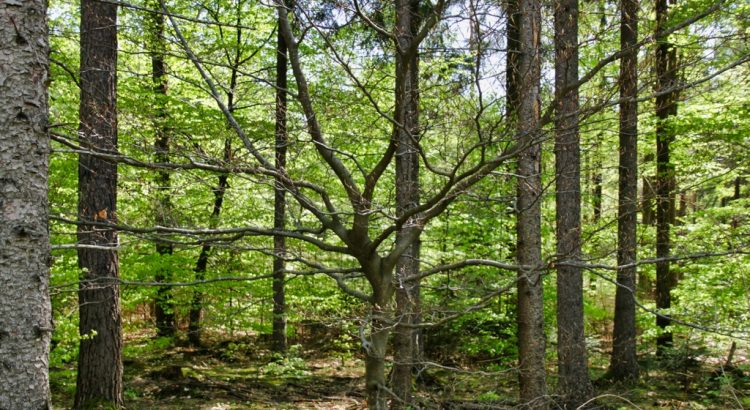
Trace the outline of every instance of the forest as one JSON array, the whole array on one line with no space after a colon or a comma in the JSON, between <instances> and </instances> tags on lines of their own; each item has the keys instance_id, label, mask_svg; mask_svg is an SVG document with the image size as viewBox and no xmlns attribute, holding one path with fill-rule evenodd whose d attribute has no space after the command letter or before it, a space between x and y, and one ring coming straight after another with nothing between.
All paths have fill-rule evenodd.
<instances>
[{"instance_id":1,"label":"forest","mask_svg":"<svg viewBox=\"0 0 750 410\"><path fill-rule=\"evenodd\" d=\"M738 0L0 0L0 409L750 409L750 3Z\"/></svg>"}]
</instances>

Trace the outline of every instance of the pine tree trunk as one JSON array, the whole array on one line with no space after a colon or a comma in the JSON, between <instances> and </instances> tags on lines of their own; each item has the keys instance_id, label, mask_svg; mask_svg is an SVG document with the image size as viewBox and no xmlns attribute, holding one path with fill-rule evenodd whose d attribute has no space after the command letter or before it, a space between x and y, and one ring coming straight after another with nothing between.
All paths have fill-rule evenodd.
<instances>
[{"instance_id":1,"label":"pine tree trunk","mask_svg":"<svg viewBox=\"0 0 750 410\"><path fill-rule=\"evenodd\" d=\"M677 114L676 92L669 90L676 86L676 75L677 65L676 50L666 36L658 36L657 40L656 57L657 94L656 101L656 217L657 232L656 237L656 258L660 261L656 262L656 307L660 310L669 309L671 305L671 290L675 282L674 274L670 269L670 262L664 259L669 257L671 253L670 227L674 213L674 166L670 160L670 145L675 135L668 118ZM656 0L656 32L658 33L666 28L668 15L668 0ZM672 345L672 332L665 332L657 337L657 353L662 354L665 347ZM656 325L663 330L671 323L667 316L656 316Z\"/></svg>"},{"instance_id":2,"label":"pine tree trunk","mask_svg":"<svg viewBox=\"0 0 750 410\"><path fill-rule=\"evenodd\" d=\"M286 243L284 235L274 235L273 283L273 312L272 335L272 349L276 352L285 352L287 348L287 337L286 332L287 328L285 294L285 272ZM287 137L287 47L280 30L277 35L276 66L276 85L275 166L278 171L285 172L288 137ZM274 230L284 230L286 224L285 207L286 203L285 190L280 176L277 176L274 191L275 196L274 209Z\"/></svg>"},{"instance_id":3,"label":"pine tree trunk","mask_svg":"<svg viewBox=\"0 0 750 410\"><path fill-rule=\"evenodd\" d=\"M578 80L578 0L556 0L555 7L555 85L557 101L555 123L556 205L556 231L558 264L557 273L558 393L562 398L561 407L565 409L576 409L592 396L593 389L588 373L587 355L584 331L583 285L581 268L574 264L580 263L581 247L581 198L580 175L580 147L578 123L578 88L574 85Z\"/></svg>"},{"instance_id":4,"label":"pine tree trunk","mask_svg":"<svg viewBox=\"0 0 750 410\"><path fill-rule=\"evenodd\" d=\"M121 356L122 340L119 298L119 275L118 256L116 250L86 248L78 250L79 267L84 271L79 290L80 334L85 337L80 341L77 384L74 407L79 409L97 405L118 407L122 405L122 363ZM117 5L89 0L82 0L81 5L81 59L80 68L81 88L80 111L80 143L84 148L112 152L117 152L116 85L117 71ZM78 213L80 222L117 223L117 163L85 154L79 154L79 194ZM78 243L103 247L117 247L117 232L113 229L83 224L78 227Z\"/></svg>"},{"instance_id":5,"label":"pine tree trunk","mask_svg":"<svg viewBox=\"0 0 750 410\"><path fill-rule=\"evenodd\" d=\"M519 136L519 143L523 148L518 157L517 216L517 257L519 265L523 266L518 275L518 331L520 398L522 403L538 408L546 408L545 332L544 334L542 265L541 252L541 145L539 140L540 126L540 61L541 5L538 0L520 0L518 6L519 47L517 72L518 90L517 128Z\"/></svg>"},{"instance_id":6,"label":"pine tree trunk","mask_svg":"<svg viewBox=\"0 0 750 410\"><path fill-rule=\"evenodd\" d=\"M34 410L51 408L48 371L48 359L52 322L49 295L49 266L51 262L48 227L47 174L50 148L47 134L48 116L47 103L48 51L46 13L46 1L0 2L0 42L4 45L0 57L0 95L4 96L0 111L0 200L0 314L0 409Z\"/></svg>"},{"instance_id":7,"label":"pine tree trunk","mask_svg":"<svg viewBox=\"0 0 750 410\"><path fill-rule=\"evenodd\" d=\"M637 51L635 47L637 40L638 0L622 0L621 11L621 50L626 51L621 61L620 74L620 139L618 218L618 241L617 260L618 266L633 264L636 258L637 193L638 166L637 161ZM630 380L637 379L639 370L636 358L635 287L636 266L629 266L618 270L617 279L618 285L616 289L613 348L608 376L615 380Z\"/></svg>"},{"instance_id":8,"label":"pine tree trunk","mask_svg":"<svg viewBox=\"0 0 750 410\"><path fill-rule=\"evenodd\" d=\"M156 13L150 13L146 15L147 43L151 59L153 88L155 95L155 113L154 124L156 137L154 147L154 160L158 163L168 163L170 159L170 144L169 115L167 110L166 101L168 90L168 81L164 57L166 53L166 45L164 37L164 15ZM158 336L173 336L176 330L174 309L171 305L171 289L167 286L157 287L157 292L154 309L157 332ZM155 178L157 202L155 212L155 223L160 226L171 226L171 220L172 206L170 194L171 186L170 173L165 170L159 170ZM155 275L155 282L170 281L172 276L169 268L161 263ZM173 244L166 242L157 242L156 251L161 255L171 255L173 251ZM150 2L150 6L155 9L161 8L158 2Z\"/></svg>"}]
</instances>

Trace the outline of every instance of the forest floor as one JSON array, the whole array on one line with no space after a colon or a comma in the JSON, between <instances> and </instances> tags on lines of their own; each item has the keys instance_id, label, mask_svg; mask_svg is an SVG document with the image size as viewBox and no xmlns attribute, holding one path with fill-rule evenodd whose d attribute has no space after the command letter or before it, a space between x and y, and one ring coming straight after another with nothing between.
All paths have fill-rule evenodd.
<instances>
[{"instance_id":1,"label":"forest floor","mask_svg":"<svg viewBox=\"0 0 750 410\"><path fill-rule=\"evenodd\" d=\"M216 341L203 348L188 347L168 338L155 338L151 335L127 334L124 355L124 400L127 409L199 409L204 410L247 409L366 409L363 374L364 364L361 357L321 346L321 340L309 351L296 344L285 358L273 355L263 340L247 336L230 341ZM750 362L741 355L733 374L716 372L722 366L690 359L666 370L651 363L642 363L643 372L640 384L627 386L609 385L598 386L599 402L605 409L750 409ZM517 391L516 376L514 370L490 370L462 366L461 370L433 363L418 391L418 398L424 409L478 409L513 408ZM75 363L51 370L51 377L54 409L70 408L75 388ZM604 367L596 367L597 357L592 357L592 375L601 375Z\"/></svg>"}]
</instances>

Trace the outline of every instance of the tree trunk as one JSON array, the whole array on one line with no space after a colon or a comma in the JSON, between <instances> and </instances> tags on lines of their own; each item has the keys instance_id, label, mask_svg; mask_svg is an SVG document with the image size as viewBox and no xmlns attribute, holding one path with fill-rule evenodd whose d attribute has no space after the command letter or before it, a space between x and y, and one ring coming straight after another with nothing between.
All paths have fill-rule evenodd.
<instances>
[{"instance_id":1,"label":"tree trunk","mask_svg":"<svg viewBox=\"0 0 750 410\"><path fill-rule=\"evenodd\" d=\"M119 277L118 256L116 250L96 249L78 249L79 266L84 272L79 288L80 335L85 337L80 341L77 383L74 407L78 409L101 405L118 407L122 405L122 365L121 354L122 340L119 298ZM89 0L82 0L81 5L81 46L80 71L81 87L80 110L80 143L84 148L109 152L117 152L116 80L117 54L117 5ZM78 217L81 222L117 223L117 163L86 154L79 154L79 186ZM78 239L81 244L115 248L118 243L116 230L82 224L78 228Z\"/></svg>"},{"instance_id":2,"label":"tree trunk","mask_svg":"<svg viewBox=\"0 0 750 410\"><path fill-rule=\"evenodd\" d=\"M370 340L363 340L363 345L365 349L365 381L368 409L373 410L385 410L391 395L382 388L386 386L385 371L385 360L391 324L389 324L391 315L389 304L394 292L391 273L378 271L367 278L378 278L370 281L373 289L373 294L371 316L371 329Z\"/></svg>"},{"instance_id":3,"label":"tree trunk","mask_svg":"<svg viewBox=\"0 0 750 410\"><path fill-rule=\"evenodd\" d=\"M592 396L593 388L589 378L584 328L582 268L573 265L580 263L581 245L580 235L581 229L580 145L578 123L578 89L574 85L578 80L578 0L556 0L555 7L555 87L557 101L555 123L556 205L556 231L558 264L557 273L558 393L562 398L560 405L565 409L576 409Z\"/></svg>"},{"instance_id":4,"label":"tree trunk","mask_svg":"<svg viewBox=\"0 0 750 410\"><path fill-rule=\"evenodd\" d=\"M656 277L656 306L659 311L671 308L671 290L675 282L674 274L670 269L670 262L662 259L669 258L671 251L670 226L673 221L674 209L673 193L674 189L674 166L670 160L670 145L674 137L674 130L668 118L677 114L676 92L671 90L676 84L677 57L675 47L668 40L667 36L658 36L656 52L656 74L657 78L656 117L656 223L657 227L656 242ZM668 15L668 0L656 0L656 34L666 28ZM672 345L672 333L665 331L657 337L657 353L662 354L665 347ZM667 316L656 316L656 325L663 330L671 323Z\"/></svg>"},{"instance_id":5,"label":"tree trunk","mask_svg":"<svg viewBox=\"0 0 750 410\"><path fill-rule=\"evenodd\" d=\"M398 217L417 206L419 202L419 78L419 57L417 51L406 62L403 53L397 53L396 62L395 118L403 127L394 126L394 135L397 140L396 159L396 204ZM393 339L394 349L394 362L391 380L392 390L400 400L393 399L391 409L405 409L412 403L412 375L419 346L415 344L418 340L416 327L420 302L419 281L404 279L418 274L420 245L417 239L399 258L396 265L396 311L397 323ZM396 13L398 38L400 48L405 51L412 43L419 28L419 0L398 0ZM414 223L409 221L397 234L397 241L401 240L401 235L408 235Z\"/></svg>"},{"instance_id":6,"label":"tree trunk","mask_svg":"<svg viewBox=\"0 0 750 410\"><path fill-rule=\"evenodd\" d=\"M195 346L200 346L201 342L202 325L201 323L203 295L199 288L195 288L192 299L188 316L189 321L188 326L188 339L191 344ZM228 175L220 175L218 178L218 185L213 189L214 197L214 202L209 224L211 229L215 229L218 225L219 218L223 204L224 197L228 184ZM196 280L199 281L204 280L211 248L209 244L204 244L201 249L194 271ZM225 158L230 151L229 140L225 141Z\"/></svg>"},{"instance_id":7,"label":"tree trunk","mask_svg":"<svg viewBox=\"0 0 750 410\"><path fill-rule=\"evenodd\" d=\"M620 87L619 178L618 215L618 239L617 260L618 266L633 264L636 259L637 190L638 167L637 160L637 51L635 47L637 40L638 0L622 0L621 9L621 50L625 51L621 61L619 82ZM639 370L636 357L635 282L636 269L634 265L618 269L617 276L618 285L616 289L613 348L608 376L614 380L637 380Z\"/></svg>"},{"instance_id":8,"label":"tree trunk","mask_svg":"<svg viewBox=\"0 0 750 410\"><path fill-rule=\"evenodd\" d=\"M517 257L519 265L523 266L518 275L518 328L520 401L535 408L546 408L545 332L544 334L542 265L541 250L541 145L539 140L540 126L540 49L541 5L539 0L519 0L518 9L519 48L517 72L514 76L518 79L518 95L517 124L519 143L523 148L518 157L517 216Z\"/></svg>"},{"instance_id":9,"label":"tree trunk","mask_svg":"<svg viewBox=\"0 0 750 410\"><path fill-rule=\"evenodd\" d=\"M287 47L280 30L277 35L276 66L276 86L275 163L276 169L280 172L286 169L287 140ZM276 352L285 352L287 348L287 342L286 327L287 329L285 294L285 262L286 246L285 237L281 235L274 235L273 281L273 313L272 336L272 350ZM274 211L274 230L284 230L286 221L285 212L285 190L280 176L276 176Z\"/></svg>"},{"instance_id":10,"label":"tree trunk","mask_svg":"<svg viewBox=\"0 0 750 410\"><path fill-rule=\"evenodd\" d=\"M242 61L242 31L239 27L242 18L238 13L236 22L238 27L236 33L234 55L227 54L227 65L231 67L230 81L227 93L227 109L231 116L235 110L235 90L237 89L238 71ZM201 345L203 294L199 288L194 288L188 318L188 339L191 345L197 346ZM226 191L229 185L227 174L222 174L217 179L217 186L213 189L214 201L211 215L209 221L209 227L214 230L218 225ZM196 281L204 281L211 249L210 244L204 243L201 249L194 271ZM227 137L224 142L223 160L227 165L231 162L232 156L231 138Z\"/></svg>"},{"instance_id":11,"label":"tree trunk","mask_svg":"<svg viewBox=\"0 0 750 410\"><path fill-rule=\"evenodd\" d=\"M154 161L158 163L168 163L170 159L170 137L169 122L166 100L168 89L168 81L164 56L166 52L166 45L164 37L164 15L156 13L146 14L147 44L151 58L153 87L155 95L155 105L154 124L156 137L154 147ZM167 286L157 287L157 295L155 301L155 319L158 336L173 336L176 330L174 309L171 305L171 289ZM170 173L165 170L159 170L155 177L157 203L155 211L155 221L158 226L170 226L172 209L170 193L171 188ZM155 276L155 282L171 281L170 268L160 264ZM172 243L156 241L156 251L162 256L167 256L173 253ZM155 9L161 8L158 2L150 2L151 7Z\"/></svg>"},{"instance_id":12,"label":"tree trunk","mask_svg":"<svg viewBox=\"0 0 750 410\"><path fill-rule=\"evenodd\" d=\"M51 262L48 226L47 176L49 149L47 133L48 117L47 103L48 55L46 8L46 1L6 2L0 3L0 38L4 51L0 55L0 92L4 102L0 108L0 218L0 329L0 409L51 409L48 370L48 359L52 322L49 295L49 266Z\"/></svg>"}]
</instances>

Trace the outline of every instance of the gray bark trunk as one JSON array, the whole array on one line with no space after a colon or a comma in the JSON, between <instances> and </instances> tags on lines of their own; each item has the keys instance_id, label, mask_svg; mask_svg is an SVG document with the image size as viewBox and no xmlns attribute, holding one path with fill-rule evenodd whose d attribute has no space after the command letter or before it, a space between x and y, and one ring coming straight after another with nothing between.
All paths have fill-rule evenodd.
<instances>
[{"instance_id":1,"label":"gray bark trunk","mask_svg":"<svg viewBox=\"0 0 750 410\"><path fill-rule=\"evenodd\" d=\"M565 263L580 264L581 244L580 235L581 229L580 145L578 123L578 88L569 88L578 81L578 0L556 0L555 7L555 84L557 101L555 123L556 205L556 230L558 266L557 273L558 392L562 399L560 403L563 409L576 409L592 396L593 388L589 378L584 328L582 268Z\"/></svg>"},{"instance_id":2,"label":"gray bark trunk","mask_svg":"<svg viewBox=\"0 0 750 410\"><path fill-rule=\"evenodd\" d=\"M48 50L46 14L46 1L0 2L0 39L4 51L0 55L0 94L4 97L0 111L0 280L0 391L0 409L51 409L48 373L48 356L52 325L49 295L49 276L50 252L48 227L47 177L49 150L47 134L48 115L47 108Z\"/></svg>"},{"instance_id":3,"label":"gray bark trunk","mask_svg":"<svg viewBox=\"0 0 750 410\"><path fill-rule=\"evenodd\" d=\"M274 235L273 281L273 303L272 348L274 352L285 352L287 348L287 327L285 293L285 262L286 246L285 237L281 235ZM287 46L283 36L280 31L277 35L276 66L276 95L275 152L275 165L277 170L284 170L286 166L287 136ZM275 196L274 209L274 230L284 230L286 223L285 211L286 205L285 189L281 177L277 176L274 191Z\"/></svg>"},{"instance_id":4,"label":"gray bark trunk","mask_svg":"<svg viewBox=\"0 0 750 410\"><path fill-rule=\"evenodd\" d=\"M385 370L385 359L390 331L390 324L392 313L389 306L393 293L392 272L379 272L368 275L368 277L381 279L376 281L371 281L373 288L373 300L371 314L371 332L369 340L364 343L366 356L365 361L365 383L368 408L372 410L387 410L387 404L391 396L385 389L386 385Z\"/></svg>"},{"instance_id":5,"label":"gray bark trunk","mask_svg":"<svg viewBox=\"0 0 750 410\"><path fill-rule=\"evenodd\" d=\"M636 232L638 201L637 183L638 175L637 152L637 51L635 47L637 40L638 0L622 0L621 11L621 50L627 51L621 61L619 82L620 86L619 179L618 216L618 240L617 261L619 267L636 261ZM617 270L618 285L616 290L612 356L608 376L614 380L630 380L638 378L638 365L636 359L635 288L636 268L632 266Z\"/></svg>"},{"instance_id":6,"label":"gray bark trunk","mask_svg":"<svg viewBox=\"0 0 750 410\"><path fill-rule=\"evenodd\" d=\"M518 4L518 21L519 45L517 77L518 81L518 93L517 126L520 145L524 147L518 158L517 215L517 262L526 268L519 270L518 283L518 329L520 401L535 408L546 408L545 335L544 331L541 244L541 146L539 141L540 123L540 51L541 5L538 0L520 0Z\"/></svg>"},{"instance_id":7,"label":"gray bark trunk","mask_svg":"<svg viewBox=\"0 0 750 410\"><path fill-rule=\"evenodd\" d=\"M121 356L122 340L119 298L119 269L117 252L97 249L78 249L79 266L84 272L79 288L80 334L90 336L80 341L77 383L74 407L78 409L101 405L118 407L122 405L122 363ZM85 0L81 4L81 66L80 133L81 145L85 148L110 152L117 152L116 82L117 52L117 5ZM117 164L91 155L79 154L79 185L78 215L80 222L117 223ZM78 227L79 243L101 246L116 246L118 242L116 230L84 225Z\"/></svg>"},{"instance_id":8,"label":"gray bark trunk","mask_svg":"<svg viewBox=\"0 0 750 410\"><path fill-rule=\"evenodd\" d=\"M419 62L418 51L406 61L402 53L398 53L396 60L396 88L395 93L396 107L395 119L404 127L394 127L394 133L397 140L396 157L396 197L397 217L418 206L419 200L419 88L418 84ZM414 326L418 321L418 313L420 304L419 281L403 279L418 274L419 268L419 241L417 240L399 257L396 266L396 313L397 323L394 335L394 362L391 383L392 389L399 399L392 401L391 409L407 408L412 403L413 370L416 364L419 340L417 336L418 332ZM398 0L396 14L400 49L406 50L413 41L419 26L419 0ZM397 241L402 240L414 224L408 222L397 234Z\"/></svg>"}]
</instances>

